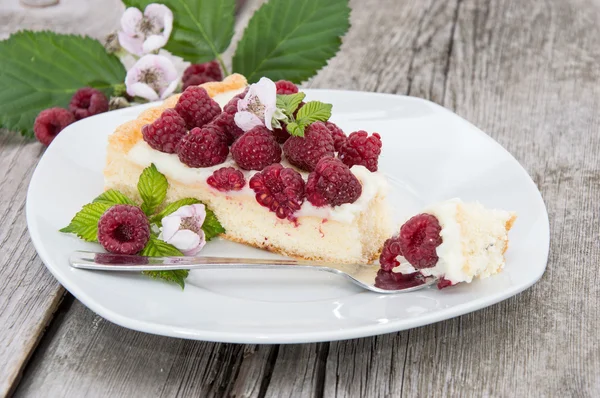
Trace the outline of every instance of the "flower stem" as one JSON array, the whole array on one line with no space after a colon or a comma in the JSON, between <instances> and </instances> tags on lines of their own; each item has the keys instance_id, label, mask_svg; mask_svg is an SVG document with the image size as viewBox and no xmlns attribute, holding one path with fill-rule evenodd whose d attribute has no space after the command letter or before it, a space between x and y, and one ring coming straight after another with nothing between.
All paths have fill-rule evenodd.
<instances>
[{"instance_id":1,"label":"flower stem","mask_svg":"<svg viewBox=\"0 0 600 398\"><path fill-rule=\"evenodd\" d=\"M222 69L225 76L231 75L230 74L220 54L216 56L216 58L220 65Z\"/></svg>"}]
</instances>

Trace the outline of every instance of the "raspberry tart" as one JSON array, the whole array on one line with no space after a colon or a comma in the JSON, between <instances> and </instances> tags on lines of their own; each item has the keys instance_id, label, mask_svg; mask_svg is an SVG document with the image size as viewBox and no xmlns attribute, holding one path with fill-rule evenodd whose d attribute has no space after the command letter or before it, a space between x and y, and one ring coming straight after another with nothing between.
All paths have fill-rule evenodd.
<instances>
[{"instance_id":1,"label":"raspberry tart","mask_svg":"<svg viewBox=\"0 0 600 398\"><path fill-rule=\"evenodd\" d=\"M344 263L368 263L378 258L385 240L393 233L389 208L386 201L388 185L384 176L377 171L377 161L382 146L378 133L355 132L347 137L341 129L326 118L316 121L307 116L315 106L330 112L331 105L303 101L304 96L293 83L282 81L275 83L264 79L249 87L244 76L234 74L219 82L211 81L197 86L190 84L182 94L173 96L157 106L142 112L138 118L119 126L109 139L105 171L105 189L115 189L136 200L140 200L136 185L143 169L153 164L168 180L167 202L190 197L199 199L213 211L226 231L223 238L295 257ZM277 98L277 107L263 100L265 93ZM284 115L280 110L280 101L288 110Z\"/></svg>"}]
</instances>

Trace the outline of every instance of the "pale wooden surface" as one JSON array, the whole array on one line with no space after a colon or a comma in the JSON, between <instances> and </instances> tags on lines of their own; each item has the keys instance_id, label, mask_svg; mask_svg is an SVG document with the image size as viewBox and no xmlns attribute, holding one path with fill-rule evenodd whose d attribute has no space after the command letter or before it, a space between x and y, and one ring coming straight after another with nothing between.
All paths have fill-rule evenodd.
<instances>
[{"instance_id":1,"label":"pale wooden surface","mask_svg":"<svg viewBox=\"0 0 600 398\"><path fill-rule=\"evenodd\" d=\"M490 308L437 324L398 333L350 341L301 345L249 346L188 341L143 334L118 327L97 316L70 297L65 301L31 360L16 391L17 396L164 396L313 397L403 396L600 397L600 247L599 243L600 167L600 2L588 0L511 1L455 0L439 1L353 0L352 28L339 55L309 84L313 86L408 94L428 98L455 111L493 136L523 164L541 190L550 213L551 243L549 266L541 281L525 292ZM19 139L11 139L10 157L0 157L3 168L9 167L3 181L12 179L20 184L7 196L4 183L0 203L0 237L3 248L18 247L10 259L2 261L1 277L13 271L15 280L25 277L25 269L32 273L23 292L29 299L8 298L25 325L41 325L55 305L43 288L55 295L60 290L37 259L25 235L23 215L10 209L21 208L27 181L41 148L35 144L23 145ZM32 339L0 323L0 339L19 341ZM7 301L7 292L1 290L0 300ZM2 313L0 321L15 319ZM6 225L16 232L6 234Z\"/></svg>"}]
</instances>

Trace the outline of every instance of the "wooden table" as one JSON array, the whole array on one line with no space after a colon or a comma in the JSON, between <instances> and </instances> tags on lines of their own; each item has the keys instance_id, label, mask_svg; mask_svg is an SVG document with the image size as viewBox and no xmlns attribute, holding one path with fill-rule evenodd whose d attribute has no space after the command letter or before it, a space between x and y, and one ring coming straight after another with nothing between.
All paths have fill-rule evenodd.
<instances>
[{"instance_id":1,"label":"wooden table","mask_svg":"<svg viewBox=\"0 0 600 398\"><path fill-rule=\"evenodd\" d=\"M484 310L418 329L358 340L302 345L239 345L180 340L130 331L103 320L66 293L41 263L28 238L24 212L27 184L43 148L6 131L0 137L0 396L14 390L16 396L130 397L135 396L337 397L390 396L600 397L600 247L599 243L600 163L600 2L589 0L486 0L354 0L352 26L337 57L310 82L309 86L407 94L435 101L476 124L507 148L533 177L547 204L551 225L551 244L548 268L541 280L526 292ZM249 13L244 9L240 25Z\"/></svg>"}]
</instances>

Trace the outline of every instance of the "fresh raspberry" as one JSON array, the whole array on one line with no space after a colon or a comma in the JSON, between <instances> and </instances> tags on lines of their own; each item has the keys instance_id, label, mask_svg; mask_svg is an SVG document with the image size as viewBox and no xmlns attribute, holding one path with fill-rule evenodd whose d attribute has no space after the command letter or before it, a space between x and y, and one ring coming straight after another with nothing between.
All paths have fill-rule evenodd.
<instances>
[{"instance_id":1,"label":"fresh raspberry","mask_svg":"<svg viewBox=\"0 0 600 398\"><path fill-rule=\"evenodd\" d=\"M243 92L235 96L227 103L223 109L223 111L233 115L237 113L238 109L237 104L239 100L245 97L248 91L247 87Z\"/></svg>"},{"instance_id":2,"label":"fresh raspberry","mask_svg":"<svg viewBox=\"0 0 600 398\"><path fill-rule=\"evenodd\" d=\"M205 83L213 81L215 81L204 75L191 75L189 78L184 81L182 81L182 90L185 91L188 87L193 86L198 86Z\"/></svg>"},{"instance_id":3,"label":"fresh raspberry","mask_svg":"<svg viewBox=\"0 0 600 398\"><path fill-rule=\"evenodd\" d=\"M109 101L105 94L100 91L90 87L84 87L76 92L71 99L69 106L69 109L74 115L77 121L100 113L107 112L109 109Z\"/></svg>"},{"instance_id":4,"label":"fresh raspberry","mask_svg":"<svg viewBox=\"0 0 600 398\"><path fill-rule=\"evenodd\" d=\"M337 125L329 121L325 123L331 134L334 142L334 147L336 152L340 151L341 146L345 144L347 140L347 137L343 131Z\"/></svg>"},{"instance_id":5,"label":"fresh raspberry","mask_svg":"<svg viewBox=\"0 0 600 398\"><path fill-rule=\"evenodd\" d=\"M362 192L362 187L360 182L347 166L337 159L330 157L320 159L314 171L309 174L306 187L306 195L309 202L318 207L327 205L334 206L338 206L345 203L353 203L359 198Z\"/></svg>"},{"instance_id":6,"label":"fresh raspberry","mask_svg":"<svg viewBox=\"0 0 600 398\"><path fill-rule=\"evenodd\" d=\"M250 179L249 186L253 189L256 194L256 199L258 203L275 213L278 218L283 219L287 218L293 220L293 213L300 209L305 196L305 184L300 174L296 171L290 168L284 168L281 164L277 163L266 167L260 172L256 174Z\"/></svg>"},{"instance_id":7,"label":"fresh raspberry","mask_svg":"<svg viewBox=\"0 0 600 398\"><path fill-rule=\"evenodd\" d=\"M235 141L231 148L232 157L241 168L247 170L262 170L267 166L281 161L281 147L278 145L270 131L265 126L257 126L242 135L239 139Z\"/></svg>"},{"instance_id":8,"label":"fresh raspberry","mask_svg":"<svg viewBox=\"0 0 600 398\"><path fill-rule=\"evenodd\" d=\"M56 107L44 110L38 114L35 120L33 128L36 138L44 145L48 146L57 135L67 126L75 121L74 115L69 111L63 108Z\"/></svg>"},{"instance_id":9,"label":"fresh raspberry","mask_svg":"<svg viewBox=\"0 0 600 398\"><path fill-rule=\"evenodd\" d=\"M382 269L386 271L391 271L395 267L400 265L400 263L397 259L398 256L402 255L399 239L396 235L394 237L387 239L384 244L379 260Z\"/></svg>"},{"instance_id":10,"label":"fresh raspberry","mask_svg":"<svg viewBox=\"0 0 600 398\"><path fill-rule=\"evenodd\" d=\"M214 126L222 132L226 140L228 145L230 145L238 139L244 132L235 124L234 116L228 113L223 112L212 121L209 125Z\"/></svg>"},{"instance_id":11,"label":"fresh raspberry","mask_svg":"<svg viewBox=\"0 0 600 398\"><path fill-rule=\"evenodd\" d=\"M175 109L186 122L187 126L190 130L195 127L202 127L211 121L222 112L221 111L219 104L210 97L204 88L195 86L190 86L182 93L175 107Z\"/></svg>"},{"instance_id":12,"label":"fresh raspberry","mask_svg":"<svg viewBox=\"0 0 600 398\"><path fill-rule=\"evenodd\" d=\"M407 274L403 274L379 269L375 279L375 286L381 289L388 290L399 290L421 285L426 282L424 277L418 272Z\"/></svg>"},{"instance_id":13,"label":"fresh raspberry","mask_svg":"<svg viewBox=\"0 0 600 398\"><path fill-rule=\"evenodd\" d=\"M143 126L142 131L143 138L152 148L165 153L175 153L177 145L180 141L187 133L186 123L180 115L173 109L166 109L157 120L150 124Z\"/></svg>"},{"instance_id":14,"label":"fresh raspberry","mask_svg":"<svg viewBox=\"0 0 600 398\"><path fill-rule=\"evenodd\" d=\"M123 205L121 204L112 206L102 215L98 223L98 240L103 247L109 252L117 254L136 254L144 248L150 237L150 226L147 217L139 207L130 205Z\"/></svg>"},{"instance_id":15,"label":"fresh raspberry","mask_svg":"<svg viewBox=\"0 0 600 398\"><path fill-rule=\"evenodd\" d=\"M277 91L277 94L283 95L292 94L298 93L298 88L295 84L290 81L284 80L280 80L275 83Z\"/></svg>"},{"instance_id":16,"label":"fresh raspberry","mask_svg":"<svg viewBox=\"0 0 600 398\"><path fill-rule=\"evenodd\" d=\"M245 179L243 173L239 170L232 167L224 167L214 171L212 175L208 177L207 182L209 185L218 190L223 192L232 191L238 191L242 189L245 185Z\"/></svg>"},{"instance_id":17,"label":"fresh raspberry","mask_svg":"<svg viewBox=\"0 0 600 398\"><path fill-rule=\"evenodd\" d=\"M344 163L350 167L357 165L362 165L372 172L378 171L378 158L381 152L382 143L380 135L378 133L374 133L369 137L367 132L361 130L350 134L346 141L339 150L338 156Z\"/></svg>"},{"instance_id":18,"label":"fresh raspberry","mask_svg":"<svg viewBox=\"0 0 600 398\"><path fill-rule=\"evenodd\" d=\"M448 280L443 277L441 277L438 281L437 285L438 289L442 289L453 285L451 281Z\"/></svg>"},{"instance_id":19,"label":"fresh raspberry","mask_svg":"<svg viewBox=\"0 0 600 398\"><path fill-rule=\"evenodd\" d=\"M184 90L190 85L194 85L201 84L212 81L220 81L224 78L219 64L215 59L213 61L201 64L192 64L188 67L185 70L182 77L182 81L184 85ZM195 82L196 81L202 81L199 83L191 83L191 78L196 78Z\"/></svg>"},{"instance_id":20,"label":"fresh raspberry","mask_svg":"<svg viewBox=\"0 0 600 398\"><path fill-rule=\"evenodd\" d=\"M195 128L182 138L178 145L176 150L181 162L192 168L209 167L222 163L226 160L229 150L225 139L219 131L211 126L206 126L202 128Z\"/></svg>"},{"instance_id":21,"label":"fresh raspberry","mask_svg":"<svg viewBox=\"0 0 600 398\"><path fill-rule=\"evenodd\" d=\"M293 136L288 139L283 146L283 149L287 159L291 164L303 170L312 171L320 160L325 157L334 157L334 146L331 134L324 123L320 122L315 122L305 129L304 137Z\"/></svg>"},{"instance_id":22,"label":"fresh raspberry","mask_svg":"<svg viewBox=\"0 0 600 398\"><path fill-rule=\"evenodd\" d=\"M96 263L108 265L144 265L149 263L148 257L142 256L121 255L117 254L107 253L96 253L94 256L94 260Z\"/></svg>"},{"instance_id":23,"label":"fresh raspberry","mask_svg":"<svg viewBox=\"0 0 600 398\"><path fill-rule=\"evenodd\" d=\"M401 252L406 259L414 268L418 269L434 267L439 259L435 249L442 243L442 239L440 235L441 227L437 218L432 215L423 213L415 216L410 219L401 227L399 237Z\"/></svg>"},{"instance_id":24,"label":"fresh raspberry","mask_svg":"<svg viewBox=\"0 0 600 398\"><path fill-rule=\"evenodd\" d=\"M291 136L288 132L286 128L286 124L280 122L281 124L281 128L274 128L273 131L273 135L276 141L280 144L284 144Z\"/></svg>"}]
</instances>

